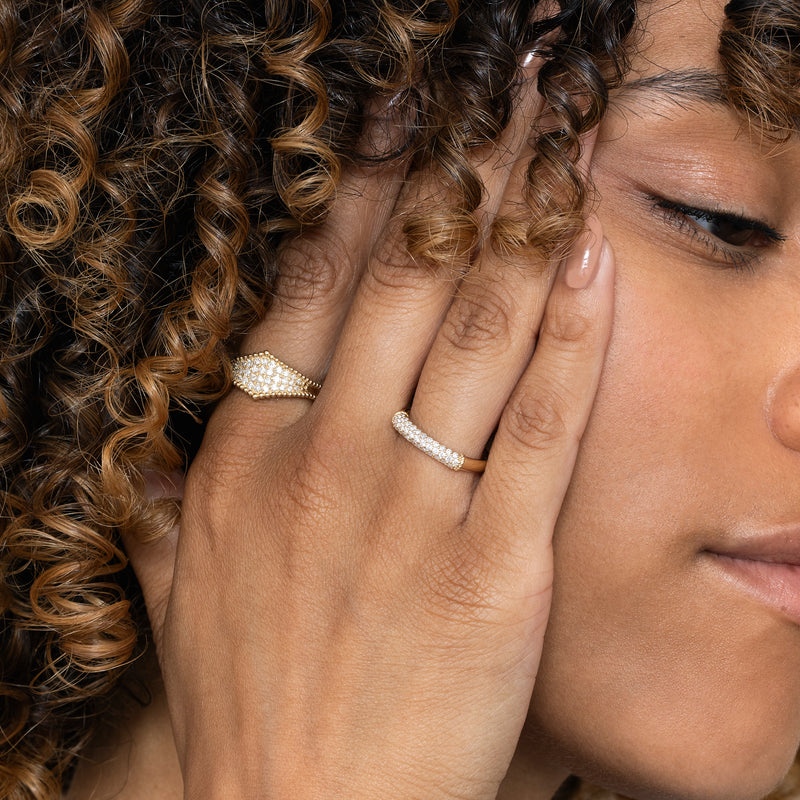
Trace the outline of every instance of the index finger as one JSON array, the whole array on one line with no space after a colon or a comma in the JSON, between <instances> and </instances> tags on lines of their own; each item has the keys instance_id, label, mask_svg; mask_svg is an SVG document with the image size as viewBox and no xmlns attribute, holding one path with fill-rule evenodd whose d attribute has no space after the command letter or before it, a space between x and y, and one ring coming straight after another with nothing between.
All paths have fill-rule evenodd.
<instances>
[{"instance_id":1,"label":"index finger","mask_svg":"<svg viewBox=\"0 0 800 800\"><path fill-rule=\"evenodd\" d=\"M406 158L389 156L376 161L370 158L360 163L358 154L342 174L330 212L324 222L316 227L308 227L288 236L279 248L278 276L269 311L263 320L251 330L242 342L242 353L270 349L280 358L310 377L320 377L327 368L329 349L316 343L335 342L355 289L377 238L394 208L408 166ZM402 132L399 121L389 112L372 116L363 136L371 153L388 153L394 151L393 143Z\"/></svg>"},{"instance_id":2,"label":"index finger","mask_svg":"<svg viewBox=\"0 0 800 800\"><path fill-rule=\"evenodd\" d=\"M246 354L267 351L313 381L322 382L353 296L374 244L391 213L403 182L407 166L406 158L389 156L383 160L351 163L342 176L329 215L321 225L290 235L279 248L277 281L269 310L262 321L253 328L242 341L239 351ZM267 401L255 401L238 390L225 399L226 409L247 426L247 435L261 436L302 416L308 409L308 400L282 398L280 405ZM400 129L392 116L373 116L364 134L371 152L389 154Z\"/></svg>"}]
</instances>

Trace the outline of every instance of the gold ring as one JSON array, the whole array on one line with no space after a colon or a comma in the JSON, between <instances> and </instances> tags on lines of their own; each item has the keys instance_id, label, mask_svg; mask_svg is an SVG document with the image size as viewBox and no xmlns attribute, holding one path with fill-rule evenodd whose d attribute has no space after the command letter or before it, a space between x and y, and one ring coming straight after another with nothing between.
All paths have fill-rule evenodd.
<instances>
[{"instance_id":1,"label":"gold ring","mask_svg":"<svg viewBox=\"0 0 800 800\"><path fill-rule=\"evenodd\" d=\"M296 370L290 367L267 351L238 357L232 360L233 385L245 392L255 399L296 397L314 400L321 388L320 384L306 377Z\"/></svg>"},{"instance_id":2,"label":"gold ring","mask_svg":"<svg viewBox=\"0 0 800 800\"><path fill-rule=\"evenodd\" d=\"M485 470L486 460L472 459L443 445L419 429L410 419L406 411L397 411L392 418L392 425L396 432L421 451L454 471L466 471L481 473Z\"/></svg>"}]
</instances>

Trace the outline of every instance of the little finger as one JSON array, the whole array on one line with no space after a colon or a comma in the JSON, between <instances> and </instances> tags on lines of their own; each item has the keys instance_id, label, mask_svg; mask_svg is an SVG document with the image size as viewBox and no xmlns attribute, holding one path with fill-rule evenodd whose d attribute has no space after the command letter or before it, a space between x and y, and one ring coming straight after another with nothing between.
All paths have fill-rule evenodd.
<instances>
[{"instance_id":1,"label":"little finger","mask_svg":"<svg viewBox=\"0 0 800 800\"><path fill-rule=\"evenodd\" d=\"M535 564L549 548L553 530L571 477L580 441L588 420L599 382L612 325L614 268L613 250L607 240L600 238L596 245L600 252L596 259L569 259L560 271L548 302L535 354L513 393L502 415L492 446L486 471L476 490L469 516L475 520L493 520L492 531L504 531L509 550L520 555L519 564Z\"/></svg>"}]
</instances>

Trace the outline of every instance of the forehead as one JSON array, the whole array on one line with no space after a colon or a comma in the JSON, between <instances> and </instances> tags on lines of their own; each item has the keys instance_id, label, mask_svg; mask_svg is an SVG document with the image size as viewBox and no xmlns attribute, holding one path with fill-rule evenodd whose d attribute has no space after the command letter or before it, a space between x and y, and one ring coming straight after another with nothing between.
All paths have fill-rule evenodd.
<instances>
[{"instance_id":1,"label":"forehead","mask_svg":"<svg viewBox=\"0 0 800 800\"><path fill-rule=\"evenodd\" d=\"M665 72L695 71L720 73L719 46L719 37L725 17L724 12L724 3L719 0L658 0L641 5L641 30L632 61L631 79L635 79Z\"/></svg>"},{"instance_id":2,"label":"forehead","mask_svg":"<svg viewBox=\"0 0 800 800\"><path fill-rule=\"evenodd\" d=\"M797 53L788 55L787 44L791 37L798 35L800 9L788 0L790 12L776 21L768 4L753 3L754 17L744 22L754 27L744 35L731 33L731 20L726 18L724 0L646 0L640 11L640 26L631 48L631 71L620 89L615 92L614 99L620 101L629 97L648 102L668 101L671 106L703 106L732 115L740 125L747 119L756 126L746 125L763 142L798 142L797 132L800 127L800 101L790 69L798 69ZM780 73L768 69L770 58L781 65ZM765 46L765 40L771 41L773 36L777 47ZM724 64L720 54L721 43L724 50ZM795 136L785 136L792 130ZM724 27L724 41L720 43Z\"/></svg>"},{"instance_id":3,"label":"forehead","mask_svg":"<svg viewBox=\"0 0 800 800\"><path fill-rule=\"evenodd\" d=\"M734 112L726 102L722 80L723 71L718 52L720 34L725 17L723 3L716 0L656 0L642 4L640 12L640 27L633 42L631 64L631 69L624 82L612 95L612 107L624 111L632 101L635 107L644 104L651 109L654 103L665 108L667 115L682 109L703 107L707 110L725 111L730 117Z\"/></svg>"}]
</instances>

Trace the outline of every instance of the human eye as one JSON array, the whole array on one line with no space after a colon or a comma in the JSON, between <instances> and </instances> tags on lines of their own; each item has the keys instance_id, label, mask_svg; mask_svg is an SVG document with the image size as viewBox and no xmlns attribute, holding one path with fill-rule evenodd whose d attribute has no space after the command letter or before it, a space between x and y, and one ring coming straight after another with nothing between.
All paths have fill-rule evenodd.
<instances>
[{"instance_id":1,"label":"human eye","mask_svg":"<svg viewBox=\"0 0 800 800\"><path fill-rule=\"evenodd\" d=\"M667 222L705 247L714 259L739 269L753 269L759 257L758 250L784 241L786 237L764 222L730 211L696 207L652 195L650 199L654 207Z\"/></svg>"}]
</instances>

